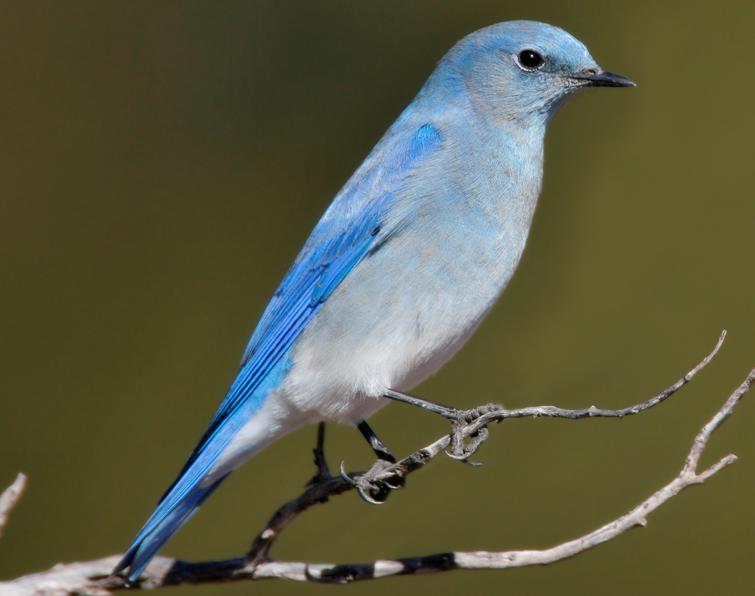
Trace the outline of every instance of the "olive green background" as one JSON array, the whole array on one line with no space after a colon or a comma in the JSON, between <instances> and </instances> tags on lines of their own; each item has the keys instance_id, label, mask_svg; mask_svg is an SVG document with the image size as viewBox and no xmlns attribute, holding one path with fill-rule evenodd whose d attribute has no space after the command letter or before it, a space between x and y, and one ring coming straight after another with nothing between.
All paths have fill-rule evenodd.
<instances>
[{"instance_id":1,"label":"olive green background","mask_svg":"<svg viewBox=\"0 0 755 596\"><path fill-rule=\"evenodd\" d=\"M625 421L514 421L495 428L479 470L442 459L417 475L383 507L369 507L351 493L298 519L275 549L276 556L298 560L350 562L457 549L539 548L577 536L628 510L675 474L697 429L755 364L753 103L754 5L750 2L384 2L5 2L0 3L0 485L8 484L19 469L30 475L28 491L0 541L0 578L41 570L58 561L85 560L122 551L189 453L230 382L248 334L273 290L322 210L450 46L466 32L502 20L527 17L558 24L584 40L600 63L639 82L637 90L594 90L577 98L555 118L548 136L544 191L527 252L513 283L469 345L417 393L458 407L498 400L510 406L537 404L622 406L644 399L674 380L708 351L723 327L731 333L722 354L692 385L659 409ZM348 587L349 594L562 594L750 594L755 580L752 545L755 534L755 407L746 401L711 443L705 462L734 450L742 459L707 484L684 493L650 518L648 527L553 567L391 579ZM206 560L240 554L276 505L295 494L310 475L314 429L306 429L276 444L234 475L163 552L175 556ZM443 421L395 404L374 417L374 427L397 453L404 454L446 431ZM174 589L174 594L323 594L336 587L271 582ZM339 427L329 435L329 459L357 469L370 462L369 450L355 431Z\"/></svg>"}]
</instances>

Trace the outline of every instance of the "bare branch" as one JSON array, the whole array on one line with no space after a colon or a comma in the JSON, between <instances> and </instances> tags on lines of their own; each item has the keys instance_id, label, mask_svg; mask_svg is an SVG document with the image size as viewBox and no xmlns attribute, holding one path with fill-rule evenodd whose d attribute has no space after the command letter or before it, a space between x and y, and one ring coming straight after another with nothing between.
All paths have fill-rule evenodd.
<instances>
[{"instance_id":1,"label":"bare branch","mask_svg":"<svg viewBox=\"0 0 755 596\"><path fill-rule=\"evenodd\" d=\"M270 560L269 553L274 541L296 516L310 507L353 488L345 479L329 475L327 467L318 464L319 472L301 495L280 508L256 538L248 556L220 561L193 563L162 557L155 558L144 574L139 587L149 589L185 583L211 583L245 580L278 579L327 583L343 583L394 576L462 569L495 569L550 564L574 556L619 536L635 526L645 526L649 515L689 486L700 484L737 460L731 453L703 471L698 471L699 460L713 433L731 414L736 405L755 382L755 368L696 436L679 474L667 484L626 514L579 538L543 550L452 552L359 564L319 564ZM103 596L124 587L122 578L108 576L119 557L115 556L89 562L58 565L47 571L0 584L0 595L75 594ZM507 415L501 417L501 410L493 410L459 430L465 436L470 436L492 421L508 417L553 416L573 419L594 416L614 417L637 413L661 403L685 384L715 356L723 340L723 334L712 353L675 384L647 401L621 410L564 410L548 406L504 411ZM452 438L445 436L396 463L387 473L406 475L422 467L448 447ZM321 450L316 461L324 463ZM491 413L494 417L482 420Z\"/></svg>"},{"instance_id":2,"label":"bare branch","mask_svg":"<svg viewBox=\"0 0 755 596\"><path fill-rule=\"evenodd\" d=\"M736 405L741 399L750 389L755 380L755 369L753 369L742 383L735 390L729 397L724 405L709 421L700 431L696 436L693 442L693 445L686 459L682 473L691 476L695 475L702 454L713 432L719 428L722 424L732 413ZM716 473L724 460L736 457L732 455L729 455L707 470L701 473L700 476L707 474L709 476ZM706 479L701 477L701 481Z\"/></svg>"},{"instance_id":3,"label":"bare branch","mask_svg":"<svg viewBox=\"0 0 755 596\"><path fill-rule=\"evenodd\" d=\"M709 364L718 353L725 340L727 332L723 330L720 335L712 351L676 382L644 402L620 409L606 409L593 406L580 409L565 409L548 405L544 406L535 406L509 410L503 409L498 415L491 413L491 420L526 417L552 417L572 419L578 419L596 417L621 418L640 413L662 403L691 381L699 372Z\"/></svg>"},{"instance_id":4,"label":"bare branch","mask_svg":"<svg viewBox=\"0 0 755 596\"><path fill-rule=\"evenodd\" d=\"M330 497L336 496L353 489L353 485L340 476L328 476L307 487L300 496L286 503L277 510L270 519L263 530L258 534L253 542L247 555L247 560L259 562L268 560L269 552L274 542L291 521L296 517L314 505L327 502Z\"/></svg>"},{"instance_id":5,"label":"bare branch","mask_svg":"<svg viewBox=\"0 0 755 596\"><path fill-rule=\"evenodd\" d=\"M2 532L9 519L10 514L20 499L26 486L27 478L23 473L19 473L14 481L0 496L0 537L2 537Z\"/></svg>"}]
</instances>

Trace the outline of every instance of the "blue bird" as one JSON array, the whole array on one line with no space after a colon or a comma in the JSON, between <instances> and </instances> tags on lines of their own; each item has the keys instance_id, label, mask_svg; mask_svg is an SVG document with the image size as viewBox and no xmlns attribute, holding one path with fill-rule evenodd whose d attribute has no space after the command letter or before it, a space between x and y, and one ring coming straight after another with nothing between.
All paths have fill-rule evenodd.
<instances>
[{"instance_id":1,"label":"blue bird","mask_svg":"<svg viewBox=\"0 0 755 596\"><path fill-rule=\"evenodd\" d=\"M580 90L591 86L634 87L630 80L603 70L581 42L559 28L538 22L514 21L489 26L465 37L445 55L413 101L396 120L326 210L269 303L247 345L238 374L188 461L133 541L114 573L125 572L128 582L136 582L151 559L235 468L277 439L306 424L334 421L358 426L382 461L396 461L365 421L392 399L418 404L452 418L460 412L404 394L439 369L470 337L510 280L524 249L542 181L544 135L549 119L565 100ZM382 500L388 487L377 486L367 478L354 480L367 500Z\"/></svg>"}]
</instances>

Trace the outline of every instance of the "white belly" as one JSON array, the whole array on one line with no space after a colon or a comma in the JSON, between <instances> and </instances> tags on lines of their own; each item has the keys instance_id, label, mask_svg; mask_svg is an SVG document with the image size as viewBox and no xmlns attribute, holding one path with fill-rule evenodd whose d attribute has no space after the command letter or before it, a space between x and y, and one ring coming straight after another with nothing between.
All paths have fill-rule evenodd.
<instances>
[{"instance_id":1,"label":"white belly","mask_svg":"<svg viewBox=\"0 0 755 596\"><path fill-rule=\"evenodd\" d=\"M470 246L467 238L457 235L450 239L440 236L435 243L412 238L394 243L360 264L328 300L299 339L292 353L293 365L279 395L310 420L333 420L353 423L366 418L389 402L382 396L386 388L408 391L434 373L457 352L475 330L511 277L524 245L504 255L497 245L485 250ZM460 246L448 246L456 237Z\"/></svg>"}]
</instances>

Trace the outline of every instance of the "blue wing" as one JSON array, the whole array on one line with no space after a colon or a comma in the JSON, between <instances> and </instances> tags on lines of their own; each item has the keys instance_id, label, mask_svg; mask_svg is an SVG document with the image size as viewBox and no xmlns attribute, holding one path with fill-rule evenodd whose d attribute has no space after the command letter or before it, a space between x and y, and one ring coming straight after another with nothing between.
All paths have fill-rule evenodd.
<instances>
[{"instance_id":1,"label":"blue wing","mask_svg":"<svg viewBox=\"0 0 755 596\"><path fill-rule=\"evenodd\" d=\"M116 571L130 567L129 579L135 580L152 557L223 479L208 487L200 487L201 482L237 431L262 404L270 390L284 377L288 367L288 355L295 341L326 300L355 266L368 254L390 238L396 230L385 229L386 216L397 194L411 173L442 146L441 136L431 124L399 132L389 132L339 194L313 231L300 254L275 293L247 345L238 374L207 429L176 480L166 492L157 508L135 539Z\"/></svg>"},{"instance_id":2,"label":"blue wing","mask_svg":"<svg viewBox=\"0 0 755 596\"><path fill-rule=\"evenodd\" d=\"M403 138L388 137L384 142L392 146L387 153L380 144L333 202L313 231L300 254L275 293L250 339L243 356L238 381L242 382L239 391L231 391L221 404L210 425L219 424L233 412L244 398L244 390L265 376L288 350L310 320L340 283L365 255L387 240L396 231L383 229L387 213L397 192L409 174L440 147L442 137L432 125L426 123Z\"/></svg>"}]
</instances>

